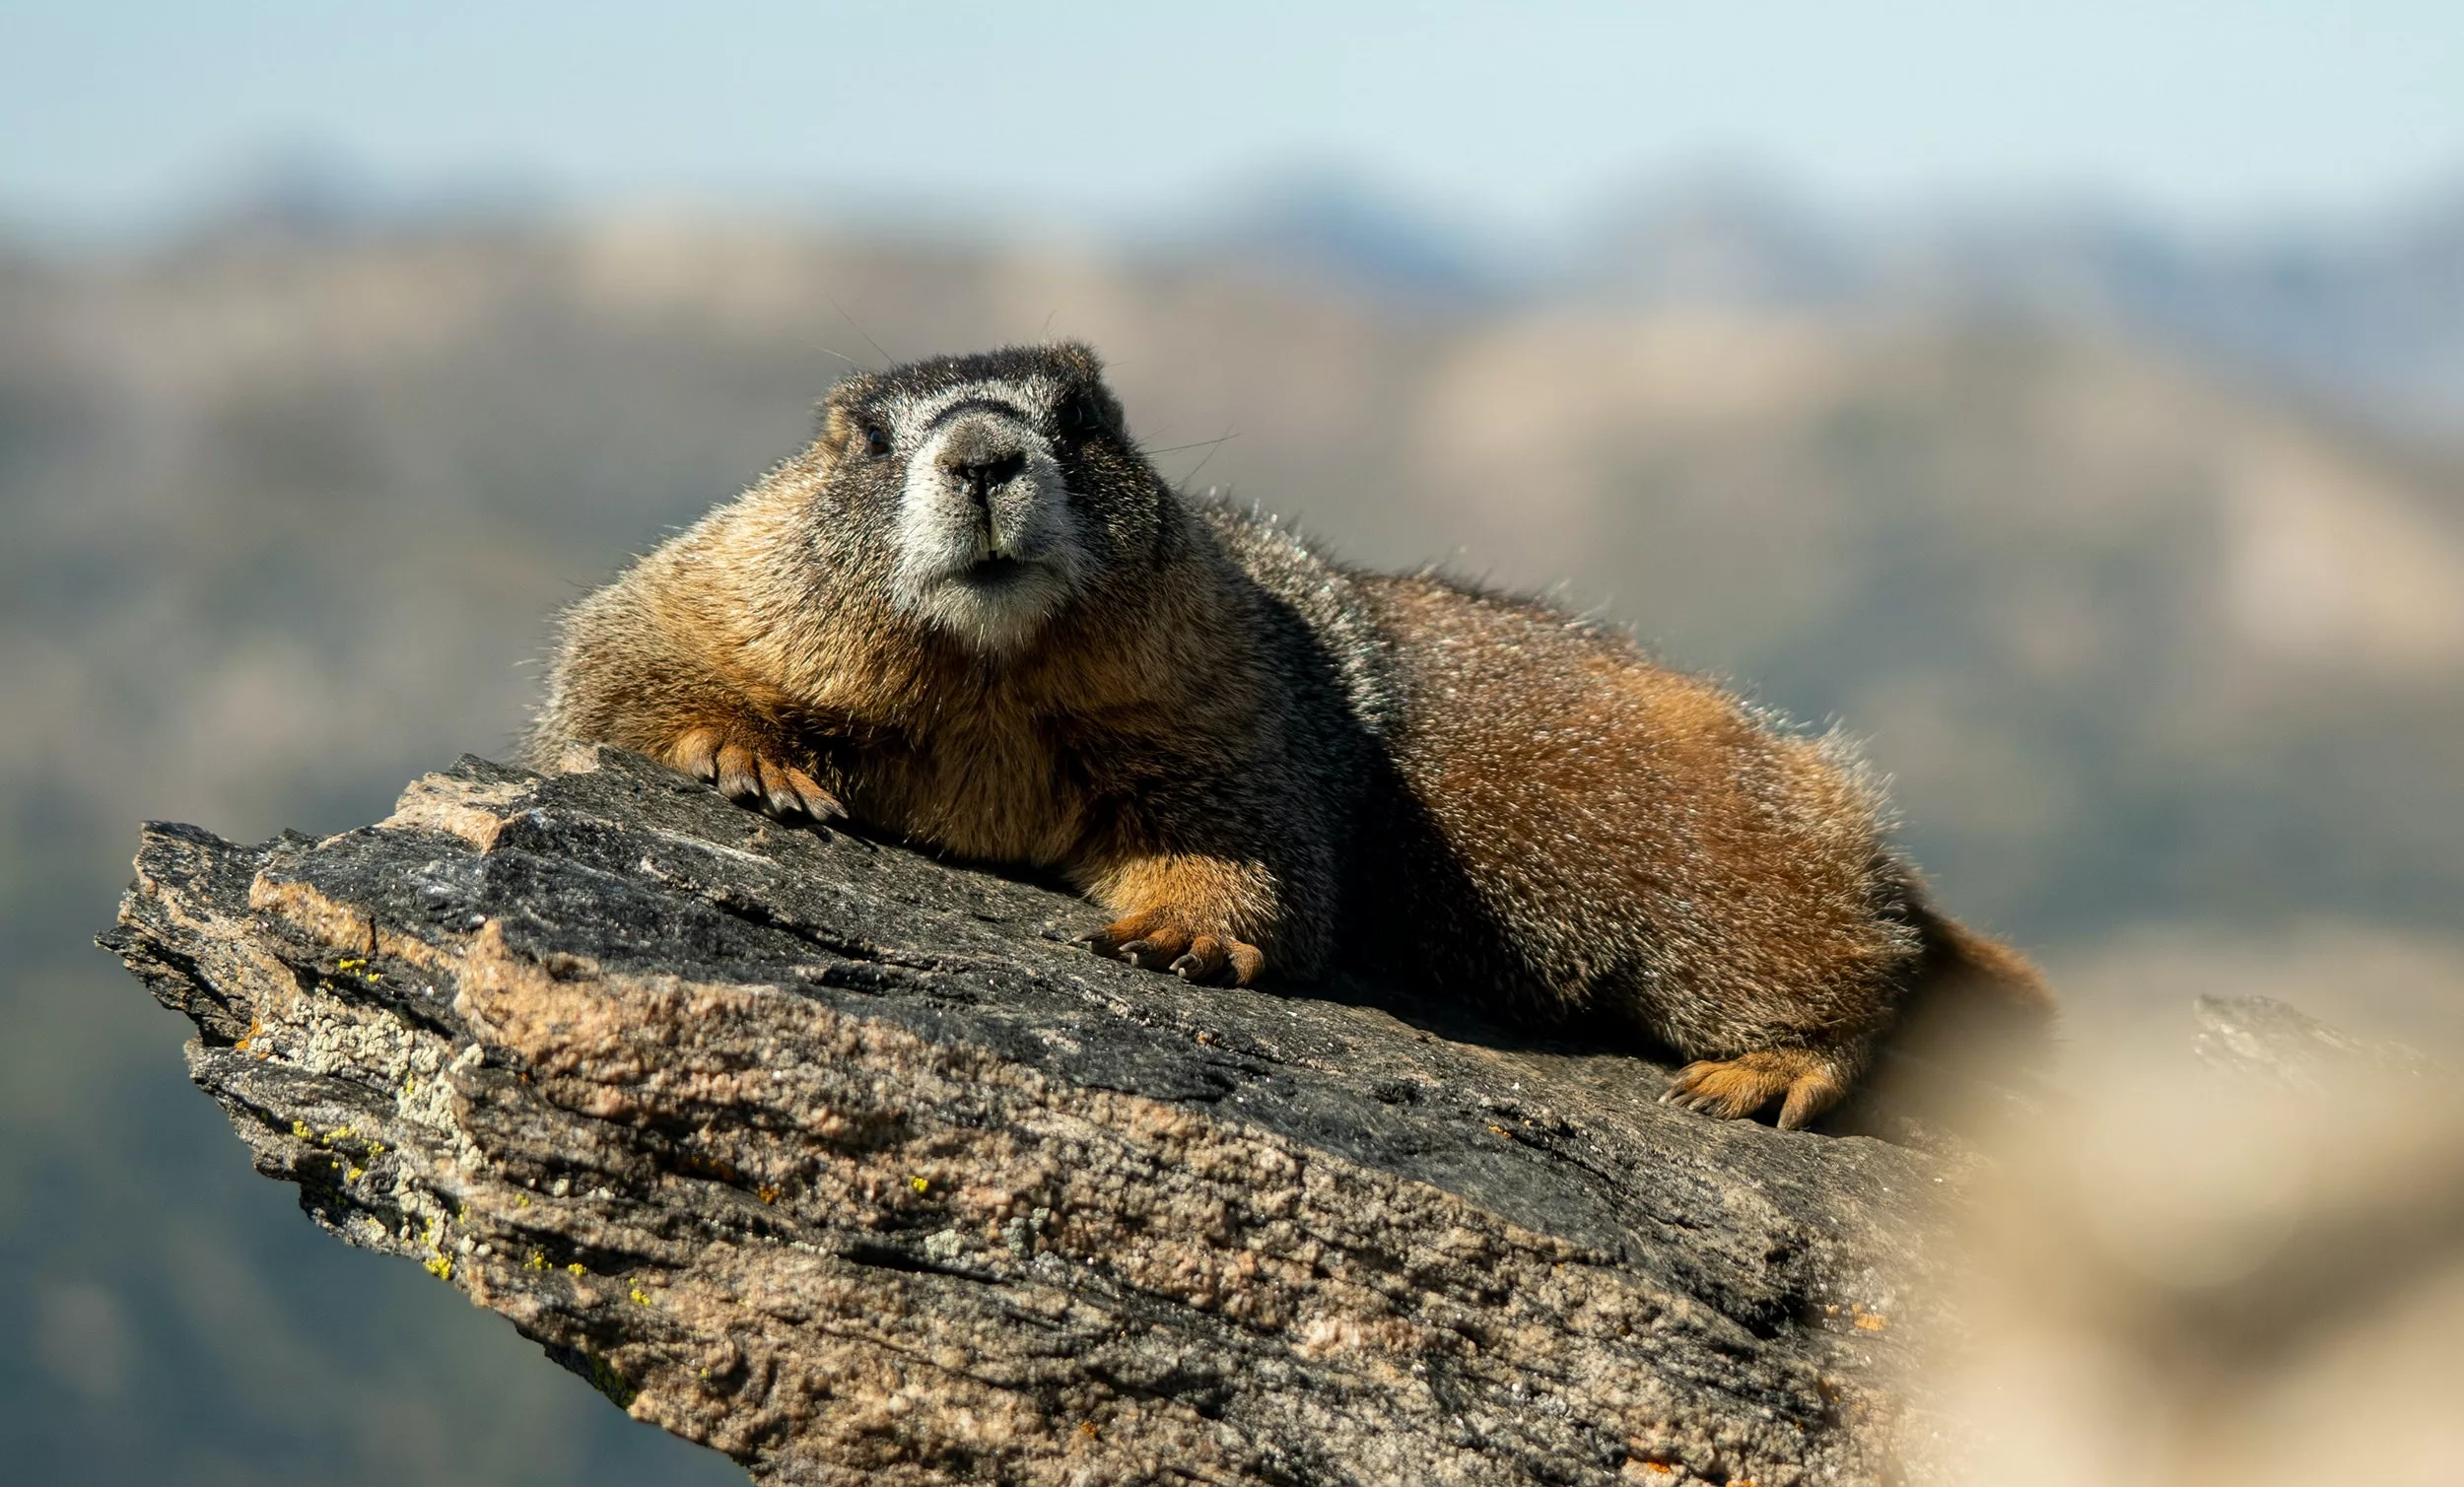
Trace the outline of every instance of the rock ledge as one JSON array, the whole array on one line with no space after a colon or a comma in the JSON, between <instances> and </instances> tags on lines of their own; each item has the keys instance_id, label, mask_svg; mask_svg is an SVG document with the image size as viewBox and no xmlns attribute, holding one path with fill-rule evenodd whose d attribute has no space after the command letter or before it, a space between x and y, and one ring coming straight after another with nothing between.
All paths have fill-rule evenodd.
<instances>
[{"instance_id":1,"label":"rock ledge","mask_svg":"<svg viewBox=\"0 0 2464 1487\"><path fill-rule=\"evenodd\" d=\"M1667 1071L1633 1056L1557 1050L1344 984L1292 995L1198 987L1092 958L1064 943L1099 917L1079 900L854 838L784 830L638 758L604 750L582 772L546 777L470 759L412 784L388 821L332 838L236 845L190 826L150 825L109 949L198 1030L187 1057L268 1176L298 1184L308 1216L350 1244L406 1256L513 1324L636 1416L727 1453L766 1483L1438 1483L1879 1482L1928 1423L1903 1390L1915 1347L1943 1327L1940 1234L1963 1162L1876 1139L1721 1123L1652 1104Z\"/></svg>"}]
</instances>

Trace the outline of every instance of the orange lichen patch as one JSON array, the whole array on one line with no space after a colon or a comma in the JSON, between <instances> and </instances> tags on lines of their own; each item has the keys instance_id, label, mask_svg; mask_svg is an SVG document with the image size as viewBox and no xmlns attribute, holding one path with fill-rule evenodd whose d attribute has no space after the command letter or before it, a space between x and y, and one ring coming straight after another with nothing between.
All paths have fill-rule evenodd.
<instances>
[{"instance_id":1,"label":"orange lichen patch","mask_svg":"<svg viewBox=\"0 0 2464 1487\"><path fill-rule=\"evenodd\" d=\"M1865 1311L1861 1306L1853 1309L1853 1325L1862 1330L1877 1332L1885 1330L1888 1324L1887 1317L1883 1314Z\"/></svg>"},{"instance_id":2,"label":"orange lichen patch","mask_svg":"<svg viewBox=\"0 0 2464 1487\"><path fill-rule=\"evenodd\" d=\"M742 1175L729 1163L699 1152L685 1152L678 1156L676 1164L680 1172L692 1176L711 1179L730 1184L740 1184Z\"/></svg>"}]
</instances>

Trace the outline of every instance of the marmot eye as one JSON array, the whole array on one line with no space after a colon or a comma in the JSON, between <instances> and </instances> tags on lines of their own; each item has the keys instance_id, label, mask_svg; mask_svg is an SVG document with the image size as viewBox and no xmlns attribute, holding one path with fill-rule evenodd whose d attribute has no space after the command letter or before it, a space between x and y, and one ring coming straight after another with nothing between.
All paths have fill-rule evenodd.
<instances>
[{"instance_id":1,"label":"marmot eye","mask_svg":"<svg viewBox=\"0 0 2464 1487\"><path fill-rule=\"evenodd\" d=\"M1061 419L1062 428L1073 434L1090 435L1099 432L1105 423L1101 409L1092 397L1080 396L1070 400L1063 409Z\"/></svg>"},{"instance_id":2,"label":"marmot eye","mask_svg":"<svg viewBox=\"0 0 2464 1487\"><path fill-rule=\"evenodd\" d=\"M871 457L877 458L887 455L891 448L891 440L887 432L879 424L867 423L862 426L862 436L865 451Z\"/></svg>"}]
</instances>

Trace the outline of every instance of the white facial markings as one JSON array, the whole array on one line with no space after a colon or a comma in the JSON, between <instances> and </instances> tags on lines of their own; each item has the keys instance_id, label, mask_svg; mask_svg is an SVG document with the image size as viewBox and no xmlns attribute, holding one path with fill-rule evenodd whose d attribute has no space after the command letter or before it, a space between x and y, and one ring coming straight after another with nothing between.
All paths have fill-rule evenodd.
<instances>
[{"instance_id":1,"label":"white facial markings","mask_svg":"<svg viewBox=\"0 0 2464 1487\"><path fill-rule=\"evenodd\" d=\"M899 442L913 449L906 462L898 525L898 561L894 593L906 610L986 649L1005 649L1028 640L1050 612L1079 587L1087 562L1061 467L1037 424L1048 419L1061 389L1047 378L975 382L887 408Z\"/></svg>"},{"instance_id":2,"label":"white facial markings","mask_svg":"<svg viewBox=\"0 0 2464 1487\"><path fill-rule=\"evenodd\" d=\"M962 402L982 402L1012 407L1032 425L1048 422L1063 389L1052 378L1037 376L1021 379L995 379L967 383L928 394L898 399L888 409L895 439L903 444L918 440L941 415Z\"/></svg>"}]
</instances>

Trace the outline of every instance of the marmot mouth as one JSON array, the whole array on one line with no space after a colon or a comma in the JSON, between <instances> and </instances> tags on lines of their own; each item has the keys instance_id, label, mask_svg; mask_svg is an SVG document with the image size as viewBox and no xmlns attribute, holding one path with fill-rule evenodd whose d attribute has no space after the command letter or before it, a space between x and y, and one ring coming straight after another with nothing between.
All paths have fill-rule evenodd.
<instances>
[{"instance_id":1,"label":"marmot mouth","mask_svg":"<svg viewBox=\"0 0 2464 1487\"><path fill-rule=\"evenodd\" d=\"M1033 565L1014 557L996 554L971 565L960 574L959 577L972 584L987 586L1000 586L1023 576Z\"/></svg>"}]
</instances>

